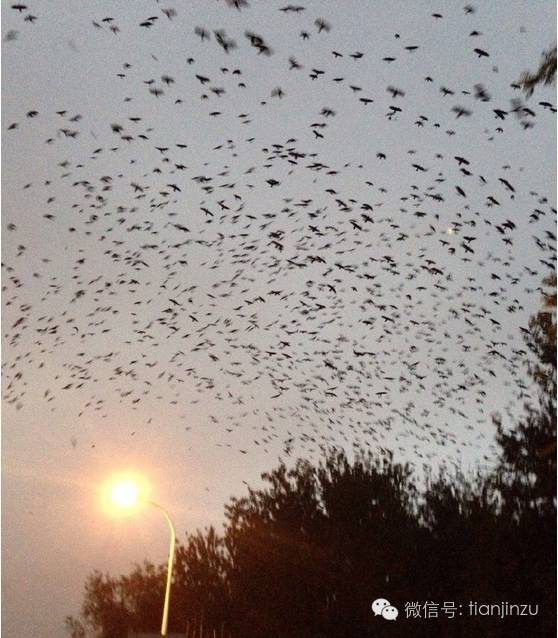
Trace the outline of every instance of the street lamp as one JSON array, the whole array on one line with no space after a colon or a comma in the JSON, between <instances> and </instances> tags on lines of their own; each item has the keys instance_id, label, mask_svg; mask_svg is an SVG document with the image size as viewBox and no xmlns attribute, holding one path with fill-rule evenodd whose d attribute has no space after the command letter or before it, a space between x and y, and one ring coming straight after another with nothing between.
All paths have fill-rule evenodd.
<instances>
[{"instance_id":1,"label":"street lamp","mask_svg":"<svg viewBox=\"0 0 558 638\"><path fill-rule=\"evenodd\" d=\"M167 571L167 576L162 619L161 630L161 636L167 635L169 609L172 574L175 550L176 532L171 519L167 511L160 505L150 500L144 499L139 485L135 480L126 479L118 482L113 485L110 492L111 500L114 505L123 509L130 509L134 507L141 501L153 506L162 512L169 526L171 535Z\"/></svg>"}]
</instances>

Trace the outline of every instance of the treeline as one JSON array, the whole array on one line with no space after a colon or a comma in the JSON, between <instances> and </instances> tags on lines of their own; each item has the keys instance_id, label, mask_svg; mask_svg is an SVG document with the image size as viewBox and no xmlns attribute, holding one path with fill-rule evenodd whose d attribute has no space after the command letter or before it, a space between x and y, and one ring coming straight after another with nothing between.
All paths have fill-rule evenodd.
<instances>
[{"instance_id":1,"label":"treeline","mask_svg":"<svg viewBox=\"0 0 558 638\"><path fill-rule=\"evenodd\" d=\"M525 342L534 355L528 372L540 392L538 405L526 405L524 417L514 426L496 421L500 457L493 472L467 476L442 471L423 480L419 490L410 467L394 462L390 456L376 457L357 453L353 458L334 450L316 466L301 460L291 469L281 465L264 476L264 486L241 498L232 498L225 511L225 525L222 534L211 528L188 537L177 551L169 625L171 632L188 632L189 638L361 638L396 636L439 638L554 636L556 632L555 602L556 598L556 344L555 293L548 294L546 307L531 319ZM81 620L67 618L67 627L75 637L92 634L103 638L125 638L129 631L159 631L166 568L145 563L126 576L114 577L96 572L87 578ZM470 613L469 603L538 605L535 616L489 616ZM384 597L399 609L399 618L391 622L371 613L371 602ZM414 618L405 617L411 603Z\"/></svg>"}]
</instances>

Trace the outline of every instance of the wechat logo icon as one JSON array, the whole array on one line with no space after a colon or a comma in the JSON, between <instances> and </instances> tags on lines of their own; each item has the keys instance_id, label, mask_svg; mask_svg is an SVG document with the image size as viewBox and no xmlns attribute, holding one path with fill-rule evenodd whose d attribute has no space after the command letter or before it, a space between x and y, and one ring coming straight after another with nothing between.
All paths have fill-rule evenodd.
<instances>
[{"instance_id":1,"label":"wechat logo icon","mask_svg":"<svg viewBox=\"0 0 558 638\"><path fill-rule=\"evenodd\" d=\"M381 615L385 620L396 620L398 616L398 609L394 606L392 606L388 600L383 598L377 598L372 604L372 610L375 616Z\"/></svg>"}]
</instances>

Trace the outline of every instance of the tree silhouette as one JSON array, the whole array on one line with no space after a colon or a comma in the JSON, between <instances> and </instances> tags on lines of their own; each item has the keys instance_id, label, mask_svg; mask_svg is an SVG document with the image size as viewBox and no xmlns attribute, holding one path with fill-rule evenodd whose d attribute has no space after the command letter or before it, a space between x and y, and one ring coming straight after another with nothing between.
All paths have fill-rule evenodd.
<instances>
[{"instance_id":1,"label":"tree silhouette","mask_svg":"<svg viewBox=\"0 0 558 638\"><path fill-rule=\"evenodd\" d=\"M81 621L71 616L67 616L65 619L65 627L69 634L70 634L70 638L86 638L87 634L85 627Z\"/></svg>"},{"instance_id":2,"label":"tree silhouette","mask_svg":"<svg viewBox=\"0 0 558 638\"><path fill-rule=\"evenodd\" d=\"M420 638L554 636L556 631L555 601L556 431L556 279L545 280L544 307L531 318L524 340L533 356L526 370L538 392L538 402L525 405L525 415L511 428L505 428L501 419L496 419L500 458L494 471L469 475L443 470L422 479L420 490L409 466L396 463L389 452L377 457L357 451L351 456L332 449L317 465L301 460L289 469L284 463L262 476L263 486L240 498L232 498L225 509L225 526L221 536L212 527L187 537L177 549L170 628L198 638L361 638L410 635ZM85 630L100 638L126 638L128 630L158 631L166 568L145 563L119 579L96 571L87 578L81 620L67 618L67 628L74 638L84 638ZM500 618L469 614L468 602L539 605L537 616ZM377 597L385 597L398 607L402 619L394 623L373 616L369 605ZM413 619L405 618L405 603L434 607L438 617ZM455 604L457 611L453 618L439 610L442 604Z\"/></svg>"},{"instance_id":3,"label":"tree silhouette","mask_svg":"<svg viewBox=\"0 0 558 638\"><path fill-rule=\"evenodd\" d=\"M541 61L538 68L535 72L527 72L523 73L519 81L520 84L528 97L532 95L536 86L542 83L544 85L550 85L555 83L557 62L557 48L555 46L543 52Z\"/></svg>"},{"instance_id":4,"label":"tree silhouette","mask_svg":"<svg viewBox=\"0 0 558 638\"><path fill-rule=\"evenodd\" d=\"M533 508L545 510L553 516L556 506L556 488L555 484L556 462L556 276L551 276L543 282L551 291L543 290L543 308L531 318L525 341L534 358L528 367L529 373L538 390L538 400L536 406L525 404L525 417L510 431L506 431L499 417L495 419L497 427L497 439L502 451L500 469L503 480L500 486L506 496L506 503L516 511Z\"/></svg>"}]
</instances>

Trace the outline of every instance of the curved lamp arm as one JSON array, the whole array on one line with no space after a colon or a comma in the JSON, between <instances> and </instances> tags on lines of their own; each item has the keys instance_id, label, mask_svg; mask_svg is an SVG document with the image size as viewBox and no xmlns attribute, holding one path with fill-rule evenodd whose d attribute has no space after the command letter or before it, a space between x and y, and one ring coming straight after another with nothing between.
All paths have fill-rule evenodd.
<instances>
[{"instance_id":1,"label":"curved lamp arm","mask_svg":"<svg viewBox=\"0 0 558 638\"><path fill-rule=\"evenodd\" d=\"M174 526L170 517L166 510L158 504L152 501L147 501L147 503L153 506L161 511L166 519L170 529L171 535L168 561L166 586L162 621L161 630L161 636L166 636L167 634L170 597L171 584L175 549L176 533Z\"/></svg>"}]
</instances>

